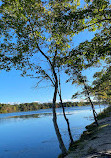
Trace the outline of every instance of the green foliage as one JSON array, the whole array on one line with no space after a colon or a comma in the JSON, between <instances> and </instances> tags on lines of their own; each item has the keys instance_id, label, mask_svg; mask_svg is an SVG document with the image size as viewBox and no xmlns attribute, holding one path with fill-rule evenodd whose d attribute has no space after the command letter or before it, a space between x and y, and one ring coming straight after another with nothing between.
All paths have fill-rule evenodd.
<instances>
[{"instance_id":1,"label":"green foliage","mask_svg":"<svg viewBox=\"0 0 111 158\"><path fill-rule=\"evenodd\" d=\"M33 74L40 80L39 83L44 79L48 80L49 79L52 83L54 80L54 74L51 73L54 69L58 74L58 69L55 68L62 67L64 65L66 72L71 77L67 80L73 83L81 84L83 79L81 77L81 71L86 69L91 66L97 63L102 59L104 60L107 56L107 63L109 60L108 55L110 55L111 43L110 37L111 35L110 26L111 22L111 17L110 4L108 0L100 0L86 1L85 5L81 7L79 0L69 1L70 0L56 1L48 1L34 0L30 1L8 0L3 0L1 7L1 22L0 33L2 37L1 43L0 54L0 69L10 70L14 65L17 69L21 69L23 72L22 76L26 75L28 70L34 72ZM92 40L81 43L75 48L70 51L70 49L72 38L75 34L85 30L83 29L88 29L91 31L100 30L100 32L96 34ZM50 66L51 71L49 75L40 62L38 57L39 53L43 55ZM45 47L46 49L43 53L42 49L44 50ZM29 76L34 77L30 73ZM108 95L111 93L109 90Z\"/></svg>"},{"instance_id":2,"label":"green foliage","mask_svg":"<svg viewBox=\"0 0 111 158\"><path fill-rule=\"evenodd\" d=\"M14 105L15 106L12 106L8 104L0 104L0 113L9 113L19 111L18 106Z\"/></svg>"},{"instance_id":3,"label":"green foliage","mask_svg":"<svg viewBox=\"0 0 111 158\"><path fill-rule=\"evenodd\" d=\"M85 29L89 29L89 31L96 31L94 30L99 29L104 26L104 23L107 27L107 23L109 23L111 19L110 4L109 0L94 0L92 1L86 1L86 5L85 3L84 7L80 7L80 8L74 11L75 10L70 10L69 14L68 15L64 15L63 17L67 24L69 24L70 33L72 31L73 33L83 31Z\"/></svg>"},{"instance_id":4,"label":"green foliage","mask_svg":"<svg viewBox=\"0 0 111 158\"><path fill-rule=\"evenodd\" d=\"M35 77L40 80L40 83L44 79L49 80L53 83L53 76L52 71L56 70L55 67L60 67L60 63L57 61L58 57L62 57L67 54L67 52L70 47L70 43L72 39L72 32L68 29L68 25L64 23L64 20L62 20L62 15L68 14L72 10L76 10L79 5L79 0L71 2L69 0L59 1L44 1L39 0L27 1L23 0L23 1L16 0L12 1L12 0L6 1L8 0L3 0L1 7L1 25L0 32L2 37L1 44L0 52L1 56L0 69L6 69L14 67L18 70L19 68L23 72L22 76L27 75L33 77ZM46 69L46 65L40 64L39 55L42 55L47 63L50 65L51 72L47 73Z\"/></svg>"},{"instance_id":5,"label":"green foliage","mask_svg":"<svg viewBox=\"0 0 111 158\"><path fill-rule=\"evenodd\" d=\"M27 103L16 105L4 104L0 104L0 113L9 113L16 112L29 111L33 111L41 109L47 109L52 108L52 105L54 104L50 103L37 103L33 102L31 103ZM89 102L65 102L63 103L64 107L68 107L81 106L86 106L90 104ZM56 103L56 106L57 108L61 108L61 103ZM98 105L98 102L93 103L96 105Z\"/></svg>"},{"instance_id":6,"label":"green foliage","mask_svg":"<svg viewBox=\"0 0 111 158\"><path fill-rule=\"evenodd\" d=\"M103 100L109 102L110 105L111 101L111 67L109 66L108 68L104 69L100 72L97 73L93 76L97 79L93 81L93 82L94 88L93 86L92 92L99 100Z\"/></svg>"},{"instance_id":7,"label":"green foliage","mask_svg":"<svg viewBox=\"0 0 111 158\"><path fill-rule=\"evenodd\" d=\"M75 7L75 10L77 5L76 3L70 3L70 1L61 1L63 2L55 1L48 1L42 2L41 0L25 1L26 0L21 1L17 0L12 2L11 0L8 1L4 0L3 1L1 8L1 14L2 12L1 21L2 26L1 29L1 33L4 38L4 42L2 42L2 50L5 50L5 52L13 52L15 53L10 55L16 55L14 56L19 55L25 53L32 55L32 53L34 53L38 51L38 44L48 48L48 52L52 53L55 52L55 46L57 43L58 49L58 50L63 51L68 47L69 47L68 42L71 40L66 35L66 28L64 29L64 25L61 21L61 15L63 14L67 14L71 8ZM18 42L13 41L13 36L15 36L15 40ZM70 32L68 32L68 36L70 35Z\"/></svg>"},{"instance_id":8,"label":"green foliage","mask_svg":"<svg viewBox=\"0 0 111 158\"><path fill-rule=\"evenodd\" d=\"M48 57L48 63L50 58L52 64L53 62L57 68L64 64L64 61L68 56L68 67L75 67L74 71L68 69L68 73L73 73L73 75L78 71L82 71L83 69L88 67L100 60L98 57L104 58L106 53L108 53L110 49L109 41L110 33L110 6L108 0L98 1L100 0L95 0L91 2L87 1L84 7L80 8L80 1L78 0L71 1L67 0L59 1L46 1L42 2L41 0L25 1L14 0L14 1L8 0L10 1L2 0L1 11L2 14L1 19L1 24L0 32L3 38L1 42L1 48L0 52L1 56L1 69L9 69L13 66L16 66L17 69L22 69L24 76L29 69L33 71L36 69L36 73L39 79L42 77L45 79L49 79L51 75L47 75L46 70L44 74L44 68L41 67L36 54L38 54L41 52L41 48L47 48L47 50L44 54ZM102 28L101 34L96 34L94 38L90 42L86 41L86 42L80 44L79 46L68 53L71 43L70 43L74 34L84 30L84 29L88 28L93 31L96 29ZM35 58L36 55L36 62L32 62ZM57 52L55 61L55 52ZM61 62L59 57L63 59ZM76 79L72 81L75 82Z\"/></svg>"},{"instance_id":9,"label":"green foliage","mask_svg":"<svg viewBox=\"0 0 111 158\"><path fill-rule=\"evenodd\" d=\"M66 65L66 69L65 73L69 75L69 80L68 78L67 82L71 81L73 85L74 84L82 85L87 81L85 77L86 76L82 76L82 71L92 66L100 66L102 60L108 63L109 62L110 64L111 42L111 17L110 4L108 0L101 1L99 0L94 0L92 1L86 1L87 5L83 8L78 9L74 12L70 12L70 14L65 16L68 22L69 18L71 20L69 28L74 30L71 30L77 32L82 31L85 29L89 29L89 31L94 31L98 28L98 31L93 38L89 41L88 40L79 44L78 46L72 49L69 53L67 57L64 57L63 61ZM82 93L78 92L71 97L76 97L79 95L83 95L84 93L86 97L86 94L85 89L81 92ZM79 18L84 19L85 19L85 22L83 23L79 21ZM87 86L89 92L91 92L91 87ZM108 93L110 97L110 91L106 92L107 90L103 93ZM77 25L74 24L77 23Z\"/></svg>"}]
</instances>

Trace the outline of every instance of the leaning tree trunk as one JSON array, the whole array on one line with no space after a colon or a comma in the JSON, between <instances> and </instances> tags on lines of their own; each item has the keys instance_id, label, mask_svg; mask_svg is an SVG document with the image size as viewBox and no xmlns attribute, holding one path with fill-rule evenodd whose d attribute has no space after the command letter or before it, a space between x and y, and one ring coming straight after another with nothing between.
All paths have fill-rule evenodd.
<instances>
[{"instance_id":1,"label":"leaning tree trunk","mask_svg":"<svg viewBox=\"0 0 111 158\"><path fill-rule=\"evenodd\" d=\"M89 101L90 101L93 112L94 119L97 126L99 125L97 119L97 114L95 110L94 105L91 100L89 96L88 97Z\"/></svg>"},{"instance_id":2,"label":"leaning tree trunk","mask_svg":"<svg viewBox=\"0 0 111 158\"><path fill-rule=\"evenodd\" d=\"M67 117L66 118L65 110L62 100L61 93L58 92L59 94L61 105L63 110L63 114L67 124L69 137L70 137L71 145L75 143L74 142L71 132L69 121Z\"/></svg>"},{"instance_id":3,"label":"leaning tree trunk","mask_svg":"<svg viewBox=\"0 0 111 158\"><path fill-rule=\"evenodd\" d=\"M84 81L84 87L87 93L89 101L91 105L93 112L94 119L97 126L99 125L97 119L97 114L95 110L93 102L91 100L89 92L87 87Z\"/></svg>"},{"instance_id":4,"label":"leaning tree trunk","mask_svg":"<svg viewBox=\"0 0 111 158\"><path fill-rule=\"evenodd\" d=\"M50 66L52 70L52 72L54 76L55 81L54 84L55 91L54 89L53 104L52 110L53 112L53 120L54 126L56 133L59 143L60 148L62 152L63 157L64 156L67 155L67 151L63 142L62 137L60 133L59 128L57 123L56 108L55 110L56 105L56 101L58 86L58 82L57 75L55 71L55 67L54 69L55 65L55 59L57 54L57 50L56 49L53 63L51 62L49 57L41 50L38 44L37 43L37 47L38 49L41 53L46 59L49 63Z\"/></svg>"},{"instance_id":5,"label":"leaning tree trunk","mask_svg":"<svg viewBox=\"0 0 111 158\"><path fill-rule=\"evenodd\" d=\"M62 99L61 94L61 86L60 77L60 73L59 75L59 86L60 92L58 89L58 93L59 95L60 101L62 108L64 117L66 121L68 129L68 133L70 138L70 145L74 144L74 142L71 132L69 121L67 117L66 118L65 110ZM58 69L58 71L59 71L59 70Z\"/></svg>"},{"instance_id":6,"label":"leaning tree trunk","mask_svg":"<svg viewBox=\"0 0 111 158\"><path fill-rule=\"evenodd\" d=\"M57 124L57 119L55 105L56 107L56 100L58 87L58 83L56 80L54 93L53 100L53 120L54 126L56 133L59 143L60 148L62 152L63 157L64 156L67 155L67 151L63 142L62 137L60 133L59 128Z\"/></svg>"}]
</instances>

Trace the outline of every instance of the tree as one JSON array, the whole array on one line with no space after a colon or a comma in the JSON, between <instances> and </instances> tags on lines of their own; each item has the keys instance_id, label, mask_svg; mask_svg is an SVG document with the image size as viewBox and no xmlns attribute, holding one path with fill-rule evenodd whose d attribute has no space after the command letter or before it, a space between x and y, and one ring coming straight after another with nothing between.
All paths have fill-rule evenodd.
<instances>
[{"instance_id":1,"label":"tree","mask_svg":"<svg viewBox=\"0 0 111 158\"><path fill-rule=\"evenodd\" d=\"M44 69L37 65L37 62L36 64L32 63L31 62L33 56L39 53L43 56L49 65L54 82L54 86L53 107L53 120L54 126L61 150L63 155L67 155L67 152L62 139L57 123L56 109L55 108L58 85L58 80L55 68L55 61L57 54L57 49L55 48L58 41L58 38L57 40L53 38L49 43L51 44L48 44L49 34L46 33L47 29L46 25L47 19L44 18L46 13L45 10L44 3L38 0L38 1L34 0L30 1L8 1L3 0L2 7L1 5L2 11L2 25L1 32L4 37L1 43L1 55L5 54L5 57L11 57L12 61L17 69L24 69L23 75L24 74L25 74L27 69L30 68L33 70L33 64L35 65L36 69L36 73L42 74L42 78L46 79L51 78L45 73ZM42 45L43 47L47 46L48 50L44 53L41 49L39 45ZM53 50L49 47L49 46L53 46ZM40 75L38 78L41 77Z\"/></svg>"},{"instance_id":2,"label":"tree","mask_svg":"<svg viewBox=\"0 0 111 158\"><path fill-rule=\"evenodd\" d=\"M77 60L73 60L73 57L71 61L69 57L69 62L66 63L68 63L67 65L68 69L66 69L66 73L71 77L67 80L67 82L72 81L72 84L76 84L75 83L79 85L83 85L83 87L84 87L82 92L78 93L77 91L72 97L72 98L76 98L76 97L81 95L82 93L82 96L85 95L89 101L91 105L92 109L95 122L98 127L97 114L95 110L95 108L90 96L90 90L87 85L86 83L87 81L85 76L83 76L81 71L84 70L83 58L82 60L76 56ZM75 59L75 56L74 57Z\"/></svg>"},{"instance_id":3,"label":"tree","mask_svg":"<svg viewBox=\"0 0 111 158\"><path fill-rule=\"evenodd\" d=\"M58 92L60 100L61 106L63 110L63 114L67 124L69 136L70 138L70 145L71 147L74 143L74 142L71 131L69 121L67 117L66 118L65 110L62 99L61 90L61 86L60 77L60 73L59 75L59 88Z\"/></svg>"},{"instance_id":4,"label":"tree","mask_svg":"<svg viewBox=\"0 0 111 158\"><path fill-rule=\"evenodd\" d=\"M101 60L109 60L109 58L111 47L111 39L110 41L111 34L110 30L111 18L111 8L110 3L108 0L100 1L102 0L97 0L89 1L91 0L86 0L87 5L83 8L83 7L75 11L75 12L70 10L68 14L67 15L63 15L63 18L68 25L69 23L69 30L74 33L78 33L83 30L87 29L90 31L100 30L98 34L97 32L94 37L91 41L86 41L82 43L80 43L77 47L72 49L73 50L69 52L68 56L65 57L61 60L66 64L67 70L66 68L66 73L70 75L69 81L73 80L72 81L72 83L76 83L75 82L79 84L83 83L84 85L85 90L87 93L88 97L93 109L94 119L95 117L95 121L98 125L96 118L96 114L92 103L89 94L88 86L86 86L86 84L84 80L80 81L80 76L81 72L89 67L99 64Z\"/></svg>"},{"instance_id":5,"label":"tree","mask_svg":"<svg viewBox=\"0 0 111 158\"><path fill-rule=\"evenodd\" d=\"M29 1L29 0L25 1L13 0L15 1L9 0L10 1L3 0L1 8L2 13L1 20L1 26L0 31L3 36L3 40L1 42L1 60L5 55L5 58L12 62L16 68L23 70L23 75L26 74L27 70L35 72L40 83L44 79L49 80L54 83L53 110L53 119L54 125L63 155L67 153L61 137L57 123L56 111L55 107L57 94L58 90L58 76L56 68L61 66L61 62L58 62L58 58L64 58L65 55L67 59L68 48L70 47L70 43L74 34L79 32L87 28L94 30L96 25L99 29L98 23L104 25L110 20L108 7L109 7L108 1L104 0L105 1L97 1L98 3L94 0L91 5L87 5L85 9L76 7L80 5L78 0L72 2L67 0L59 1L47 1L43 2L39 0L33 0ZM83 57L84 53L81 54L80 50L75 53L74 54L76 58L73 60L77 62ZM40 53L47 64L45 67L40 62L38 57ZM92 54L86 52L85 55L91 57ZM45 69L50 69L49 74ZM102 13L105 12L105 15ZM104 32L107 30L106 28ZM75 52L74 50L71 52ZM97 16L97 18L94 17Z\"/></svg>"},{"instance_id":6,"label":"tree","mask_svg":"<svg viewBox=\"0 0 111 158\"><path fill-rule=\"evenodd\" d=\"M83 5L81 8L81 5L78 9L74 10L71 10L71 8L67 14L63 14L61 18L64 25L64 29L66 29L66 32L70 30L70 33L74 34L76 33L80 33L78 32L83 31L86 29L90 31L96 31L97 29L97 32L94 37L91 41L86 40L85 42L80 43L77 47L72 49L69 54L63 59L66 60L69 58L73 58L74 61L77 58L78 62L80 59L83 65L84 63L84 68L87 68L94 65L94 64L99 62L101 59L105 61L105 57L108 57L109 58L111 47L111 30L110 32L111 26L111 8L110 1L108 0L92 0L94 1L89 0L85 0L86 4L85 3L83 8ZM57 19L56 19L57 21L59 20ZM73 57L74 56L75 56L77 57ZM68 30L67 28L68 26Z\"/></svg>"},{"instance_id":7,"label":"tree","mask_svg":"<svg viewBox=\"0 0 111 158\"><path fill-rule=\"evenodd\" d=\"M95 110L95 108L90 96L90 92L87 85L86 86L86 81L80 74L79 77L79 82L82 83L83 83L85 91L84 93L86 93L86 97L87 96L92 108L94 119L97 126L99 125L97 119L97 114Z\"/></svg>"},{"instance_id":8,"label":"tree","mask_svg":"<svg viewBox=\"0 0 111 158\"><path fill-rule=\"evenodd\" d=\"M25 1L25 0L21 1L17 0L12 1L10 0L9 1L3 0L2 2L1 11L2 15L1 16L1 24L0 32L2 36L1 47L1 61L5 56L6 62L14 63L12 64L17 70L19 69L23 71L23 75L27 73L28 70L36 73L40 83L43 79L50 80L54 87L53 106L53 121L55 129L60 146L63 155L67 155L67 152L61 137L57 123L56 109L55 108L58 89L58 78L56 69L57 65L56 58L59 56L64 56L66 53L67 47L69 47L68 42L72 41L69 39L70 31L66 37L65 31L63 34L61 28L61 22L57 23L55 19L64 13L64 14L68 11L70 7L77 5L75 4L70 5L70 1L63 1L60 3L59 1L55 2L56 1L43 2L39 0L33 0L29 1L29 0ZM45 66L40 63L38 57L39 53L47 63ZM49 75L46 70L48 67L50 70ZM0 67L2 68L3 63ZM36 58L37 60L32 60ZM47 6L48 3L48 8Z\"/></svg>"},{"instance_id":9,"label":"tree","mask_svg":"<svg viewBox=\"0 0 111 158\"><path fill-rule=\"evenodd\" d=\"M111 98L111 66L106 67L108 68L102 69L102 71L95 73L94 77L97 79L93 81L93 84L92 93L95 97L101 101L105 101L110 104Z\"/></svg>"}]
</instances>

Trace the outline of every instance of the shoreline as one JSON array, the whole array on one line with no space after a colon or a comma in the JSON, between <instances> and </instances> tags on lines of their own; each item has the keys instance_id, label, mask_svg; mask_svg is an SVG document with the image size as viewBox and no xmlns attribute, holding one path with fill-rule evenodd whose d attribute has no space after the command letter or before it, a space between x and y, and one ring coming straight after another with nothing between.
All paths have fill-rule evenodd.
<instances>
[{"instance_id":1,"label":"shoreline","mask_svg":"<svg viewBox=\"0 0 111 158\"><path fill-rule=\"evenodd\" d=\"M0 114L7 113L20 112L35 111L42 109L48 109L52 108L53 104L54 103L46 103L38 104L40 103L35 103L31 102L33 103L26 103L17 105L3 104L0 103ZM63 103L64 107L79 107L91 105L90 104L89 102L65 102ZM61 103L56 103L56 108L61 108ZM97 102L93 102L94 105L99 105L99 103ZM108 105L108 103L106 103L102 102L101 105Z\"/></svg>"},{"instance_id":2,"label":"shoreline","mask_svg":"<svg viewBox=\"0 0 111 158\"><path fill-rule=\"evenodd\" d=\"M86 127L86 131L84 131L79 140L78 139L70 149L69 147L68 154L65 158L101 158L111 158L111 140L110 142L111 136L111 107L108 107L106 110L98 115L98 121L99 125L98 127L93 123L87 126Z\"/></svg>"}]
</instances>

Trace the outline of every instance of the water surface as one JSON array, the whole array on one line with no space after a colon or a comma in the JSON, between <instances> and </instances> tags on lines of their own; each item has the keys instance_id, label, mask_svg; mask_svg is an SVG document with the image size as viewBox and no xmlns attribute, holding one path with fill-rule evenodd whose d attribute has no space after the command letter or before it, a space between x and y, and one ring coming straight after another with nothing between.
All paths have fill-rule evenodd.
<instances>
[{"instance_id":1,"label":"water surface","mask_svg":"<svg viewBox=\"0 0 111 158\"><path fill-rule=\"evenodd\" d=\"M59 145L57 139L54 129L52 119L52 110L50 109L45 109L43 110L34 111L28 112L21 112L4 114L0 114L0 158L57 158L60 153ZM77 140L85 129L85 126L93 122L92 111L90 106L87 106L83 107L75 107L65 108L66 113L69 120L74 140ZM62 109L60 107L57 111L58 124L66 147L68 148L69 143L69 139L67 129L66 123L64 120L62 113ZM100 112L99 106L95 106L96 108L97 113ZM105 108L101 105L101 109Z\"/></svg>"}]
</instances>

